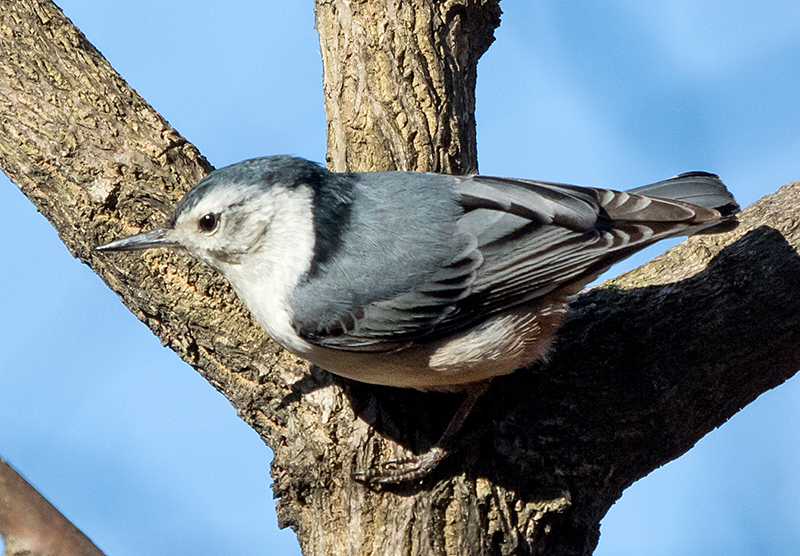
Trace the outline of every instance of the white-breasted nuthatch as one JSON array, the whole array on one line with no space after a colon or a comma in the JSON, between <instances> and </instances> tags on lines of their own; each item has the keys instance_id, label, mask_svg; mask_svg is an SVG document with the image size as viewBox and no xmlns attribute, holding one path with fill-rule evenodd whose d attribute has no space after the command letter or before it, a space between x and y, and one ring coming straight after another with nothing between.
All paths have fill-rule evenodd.
<instances>
[{"instance_id":1,"label":"white-breasted nuthatch","mask_svg":"<svg viewBox=\"0 0 800 556\"><path fill-rule=\"evenodd\" d=\"M663 238L732 229L739 206L716 175L696 171L626 192L476 175L458 176L410 172L332 173L312 162L284 155L248 160L210 173L186 194L164 226L101 246L98 250L115 251L165 247L182 249L221 272L267 333L289 351L329 371L361 382L422 389L466 389L470 394L444 435L450 439L466 418L485 381L524 366L546 354L572 296L616 262ZM441 442L428 454L358 474L361 479L397 483L423 476L446 455Z\"/></svg>"}]
</instances>

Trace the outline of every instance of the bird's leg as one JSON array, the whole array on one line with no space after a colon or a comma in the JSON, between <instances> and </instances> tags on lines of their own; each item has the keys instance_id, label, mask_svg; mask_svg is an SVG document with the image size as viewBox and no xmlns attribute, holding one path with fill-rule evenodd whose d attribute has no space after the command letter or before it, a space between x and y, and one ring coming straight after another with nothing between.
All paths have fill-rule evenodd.
<instances>
[{"instance_id":1,"label":"bird's leg","mask_svg":"<svg viewBox=\"0 0 800 556\"><path fill-rule=\"evenodd\" d=\"M461 429L479 397L489 388L490 380L467 385L466 396L437 443L426 452L418 455L390 460L374 468L352 473L353 479L369 484L398 484L422 480L444 459L453 451L451 447L455 437Z\"/></svg>"}]
</instances>

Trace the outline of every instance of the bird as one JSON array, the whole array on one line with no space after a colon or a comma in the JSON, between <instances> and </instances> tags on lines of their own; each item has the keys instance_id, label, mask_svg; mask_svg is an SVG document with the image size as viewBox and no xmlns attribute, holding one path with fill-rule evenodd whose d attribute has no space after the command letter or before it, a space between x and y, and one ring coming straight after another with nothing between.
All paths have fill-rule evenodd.
<instances>
[{"instance_id":1,"label":"bird","mask_svg":"<svg viewBox=\"0 0 800 556\"><path fill-rule=\"evenodd\" d=\"M625 191L511 178L401 171L337 173L302 158L283 155L251 159L212 171L189 190L162 226L99 246L98 251L125 251L164 247L186 252L221 273L267 334L287 350L325 370L360 382L414 389L465 392L465 398L440 440L427 452L354 473L353 478L369 483L394 484L423 479L450 453L453 440L489 381L545 358L575 294L615 263L664 238L727 231L735 227L738 204L715 173L693 172Z\"/></svg>"}]
</instances>

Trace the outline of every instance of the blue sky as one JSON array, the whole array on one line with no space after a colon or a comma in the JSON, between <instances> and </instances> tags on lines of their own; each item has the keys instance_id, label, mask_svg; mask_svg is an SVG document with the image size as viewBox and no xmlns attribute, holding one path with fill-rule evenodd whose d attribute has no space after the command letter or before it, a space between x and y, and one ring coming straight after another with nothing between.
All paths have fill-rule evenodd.
<instances>
[{"instance_id":1,"label":"blue sky","mask_svg":"<svg viewBox=\"0 0 800 556\"><path fill-rule=\"evenodd\" d=\"M277 529L267 470L271 452L237 416L226 400L152 336L87 267L72 259L52 228L14 186L1 178L0 199L6 214L0 232L0 252L6 271L0 274L0 312L5 316L0 364L0 452L109 555L162 554L300 554L293 533ZM800 177L800 2L699 0L644 3L625 0L595 2L502 0L504 15L495 43L479 64L477 102L479 164L483 173L626 189L692 169L718 172L744 205ZM228 2L63 0L58 4L121 74L217 167L255 156L286 153L324 161L325 144L320 59L311 1L284 0ZM611 510L602 525L598 555L795 555L800 553L800 384L794 379L758 399L685 455L635 484ZM645 256L623 264L628 269L646 260Z\"/></svg>"}]
</instances>

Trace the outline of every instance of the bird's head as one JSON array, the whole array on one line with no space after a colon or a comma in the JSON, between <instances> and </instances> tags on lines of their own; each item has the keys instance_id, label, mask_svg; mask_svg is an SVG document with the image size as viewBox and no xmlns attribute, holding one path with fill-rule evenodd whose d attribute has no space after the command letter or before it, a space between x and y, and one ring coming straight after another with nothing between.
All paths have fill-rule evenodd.
<instances>
[{"instance_id":1,"label":"bird's head","mask_svg":"<svg viewBox=\"0 0 800 556\"><path fill-rule=\"evenodd\" d=\"M233 265L239 265L263 251L279 252L292 245L314 243L313 210L313 190L309 183L315 179L314 174L326 171L310 162L288 157L271 157L247 161L213 172L195 185L184 197L163 226L109 243L96 248L101 251L122 251L164 247L183 250L225 273Z\"/></svg>"}]
</instances>

